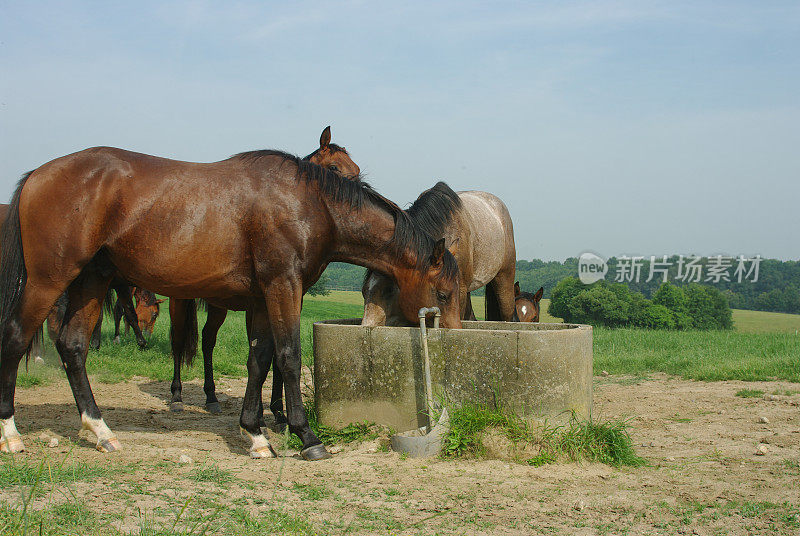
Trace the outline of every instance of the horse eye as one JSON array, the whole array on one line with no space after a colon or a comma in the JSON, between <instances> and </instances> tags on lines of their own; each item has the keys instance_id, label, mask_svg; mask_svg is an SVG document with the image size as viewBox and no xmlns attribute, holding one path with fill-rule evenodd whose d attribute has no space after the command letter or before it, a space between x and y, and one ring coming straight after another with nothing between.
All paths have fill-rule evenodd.
<instances>
[{"instance_id":1,"label":"horse eye","mask_svg":"<svg viewBox=\"0 0 800 536\"><path fill-rule=\"evenodd\" d=\"M329 166L329 168L330 170L335 172L339 171L338 167L336 165L333 165Z\"/></svg>"},{"instance_id":2,"label":"horse eye","mask_svg":"<svg viewBox=\"0 0 800 536\"><path fill-rule=\"evenodd\" d=\"M448 298L448 297L445 293L438 291L437 292L437 296L438 300L442 302L446 302Z\"/></svg>"}]
</instances>

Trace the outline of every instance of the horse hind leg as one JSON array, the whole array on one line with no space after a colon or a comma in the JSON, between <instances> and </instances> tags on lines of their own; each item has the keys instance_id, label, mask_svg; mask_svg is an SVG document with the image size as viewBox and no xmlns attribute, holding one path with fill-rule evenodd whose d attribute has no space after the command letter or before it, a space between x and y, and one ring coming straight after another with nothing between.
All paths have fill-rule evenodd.
<instances>
[{"instance_id":1,"label":"horse hind leg","mask_svg":"<svg viewBox=\"0 0 800 536\"><path fill-rule=\"evenodd\" d=\"M486 287L486 320L506 321L506 322L514 320L516 316L514 297L514 272L513 267L509 270L504 270L498 273L493 280L488 283Z\"/></svg>"},{"instance_id":2,"label":"horse hind leg","mask_svg":"<svg viewBox=\"0 0 800 536\"><path fill-rule=\"evenodd\" d=\"M206 395L206 408L210 413L219 414L222 412L221 407L216 395L215 388L215 383L213 373L213 352L216 342L218 333L227 315L227 310L209 305L207 320L203 328L202 335L202 349L204 364L204 391Z\"/></svg>"},{"instance_id":3,"label":"horse hind leg","mask_svg":"<svg viewBox=\"0 0 800 536\"><path fill-rule=\"evenodd\" d=\"M0 352L0 452L20 452L26 449L14 420L14 404L15 390L18 368L22 357L28 350L36 332L44 321L61 291L39 286L29 280L21 299L20 305L5 327L2 348Z\"/></svg>"},{"instance_id":4,"label":"horse hind leg","mask_svg":"<svg viewBox=\"0 0 800 536\"><path fill-rule=\"evenodd\" d=\"M96 447L100 452L111 452L121 450L122 446L103 419L100 411L96 404L86 372L85 365L90 334L101 312L102 302L107 290L110 276L106 276L95 266L89 264L68 289L68 304L63 326L56 343L57 348L65 367L66 372L81 418L82 428L91 431L97 438Z\"/></svg>"}]
</instances>

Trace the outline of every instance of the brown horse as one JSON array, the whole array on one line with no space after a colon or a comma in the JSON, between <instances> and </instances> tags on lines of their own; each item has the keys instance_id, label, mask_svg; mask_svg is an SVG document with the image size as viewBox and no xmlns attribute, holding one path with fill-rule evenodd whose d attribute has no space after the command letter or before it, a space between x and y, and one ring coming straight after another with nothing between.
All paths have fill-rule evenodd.
<instances>
[{"instance_id":1,"label":"brown horse","mask_svg":"<svg viewBox=\"0 0 800 536\"><path fill-rule=\"evenodd\" d=\"M170 299L169 308L171 321L170 336L174 366L173 379L171 385L171 395L170 410L175 411L183 411L181 372L181 363L190 366L196 354L198 333L197 326L197 306L195 300L182 300ZM207 319L202 332L202 349L204 364L204 391L206 395L205 407L210 413L221 414L221 407L216 396L213 372L213 352L219 331L227 315L226 309L207 304ZM320 148L302 159L328 169L341 176L356 181L360 180L360 168L352 159L344 147L331 143L331 126L326 126L320 137ZM270 406L277 425L282 426L287 422L283 410L283 381L276 367L273 371L272 399Z\"/></svg>"},{"instance_id":2,"label":"brown horse","mask_svg":"<svg viewBox=\"0 0 800 536\"><path fill-rule=\"evenodd\" d=\"M399 308L410 323L421 307L438 306L442 311L442 327L459 328L458 266L442 240L434 240L414 223L404 211L365 184L344 179L329 170L278 151L251 151L212 164L182 162L101 146L58 158L23 176L16 188L2 234L0 273L0 438L4 450L17 451L25 448L14 421L14 394L18 365L57 297L68 292L67 311L56 345L64 365L84 427L96 435L98 449L112 452L122 446L103 420L92 393L85 367L88 342L110 281L116 272L132 283L164 295L186 299L201 298L218 307L245 311L249 344L248 379L240 420L241 429L250 439L252 457L271 457L275 455L258 425L258 404L263 383L273 360L284 378L288 428L301 439L304 459L315 460L330 456L308 424L300 393L300 317L303 293L317 280L326 264L333 261L351 262L391 276L399 285Z\"/></svg>"},{"instance_id":3,"label":"brown horse","mask_svg":"<svg viewBox=\"0 0 800 536\"><path fill-rule=\"evenodd\" d=\"M489 193L477 191L454 192L445 184L440 182L432 188L422 193L407 211L411 220L426 230L433 237L444 237L448 248L457 259L460 275L461 319L474 319L469 292L486 285L486 320L515 321L513 280L516 260L513 226L508 210L500 199ZM407 321L398 305L398 287L391 279L379 273L367 272L362 289L365 304L362 325L370 326L385 325L406 325Z\"/></svg>"},{"instance_id":4,"label":"brown horse","mask_svg":"<svg viewBox=\"0 0 800 536\"><path fill-rule=\"evenodd\" d=\"M520 322L539 322L540 312L540 303L543 293L543 286L534 294L522 291L520 287L519 282L515 282L514 286L515 298L515 307L517 316Z\"/></svg>"}]
</instances>

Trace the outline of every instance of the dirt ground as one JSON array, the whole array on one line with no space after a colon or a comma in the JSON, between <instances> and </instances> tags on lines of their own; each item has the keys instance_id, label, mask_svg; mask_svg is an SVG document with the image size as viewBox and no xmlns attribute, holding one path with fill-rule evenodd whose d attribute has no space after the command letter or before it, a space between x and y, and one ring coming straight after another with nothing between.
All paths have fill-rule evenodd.
<instances>
[{"instance_id":1,"label":"dirt ground","mask_svg":"<svg viewBox=\"0 0 800 536\"><path fill-rule=\"evenodd\" d=\"M94 439L78 433L79 420L67 382L17 391L17 422L29 451L19 456L33 464L45 456L71 456L77 461L128 468L112 476L73 484L78 497L120 529L137 531L139 510L167 517L190 496L199 496L198 506L218 504L242 509L254 518L277 507L299 517L320 533L409 534L800 534L800 385L782 382L692 382L656 375L649 378L596 378L594 416L601 419L628 416L637 453L649 461L647 467L618 469L599 464L555 464L533 467L496 460L411 460L381 449L377 440L345 446L330 460L311 464L290 456L271 460L251 460L247 455L245 441L238 436L238 417L245 380L221 380L218 384L224 411L220 416L209 415L199 406L204 400L199 382L184 385L185 413L168 412L169 383L138 379L120 384L94 384L95 394L107 421L124 445L125 451L106 455L94 451ZM212 467L232 476L228 481L196 477L198 468ZM763 390L767 395L750 399L734 396L741 388ZM19 498L15 490L0 490L0 499L11 502ZM48 448L42 435L60 437L59 447ZM181 454L190 456L194 463L178 464ZM759 444L766 453L755 455Z\"/></svg>"}]
</instances>

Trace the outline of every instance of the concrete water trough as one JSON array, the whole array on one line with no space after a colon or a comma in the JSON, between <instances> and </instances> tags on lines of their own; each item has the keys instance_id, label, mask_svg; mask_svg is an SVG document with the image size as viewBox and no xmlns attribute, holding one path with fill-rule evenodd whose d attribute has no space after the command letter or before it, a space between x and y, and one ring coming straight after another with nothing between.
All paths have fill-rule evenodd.
<instances>
[{"instance_id":1,"label":"concrete water trough","mask_svg":"<svg viewBox=\"0 0 800 536\"><path fill-rule=\"evenodd\" d=\"M474 402L494 404L498 396L503 406L530 421L566 422L573 414L579 419L589 419L592 408L592 327L583 325L550 323L520 323L485 321L465 321L461 330L427 329L433 388L436 399L445 398L453 403ZM339 427L355 422L374 422L401 431L427 425L424 379L420 355L419 327L361 327L359 318L316 322L313 327L315 401L320 422L325 425Z\"/></svg>"}]
</instances>

